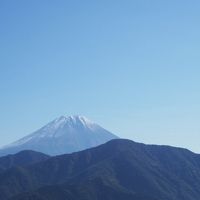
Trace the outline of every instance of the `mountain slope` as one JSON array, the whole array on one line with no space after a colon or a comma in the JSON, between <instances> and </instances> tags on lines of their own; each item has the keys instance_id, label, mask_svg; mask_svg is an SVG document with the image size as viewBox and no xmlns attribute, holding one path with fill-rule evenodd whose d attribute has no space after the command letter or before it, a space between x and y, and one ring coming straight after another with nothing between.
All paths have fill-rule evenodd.
<instances>
[{"instance_id":1,"label":"mountain slope","mask_svg":"<svg viewBox=\"0 0 200 200\"><path fill-rule=\"evenodd\" d=\"M77 199L84 200L99 200L103 199L108 200L121 200L123 199L130 200L195 200L199 198L200 192L200 156L184 149L165 146L146 145L126 140L117 139L109 142L98 147L67 155L52 157L45 161L28 166L8 170L0 176L0 199L4 200L10 197L14 200L46 200L60 200L64 199L73 200Z\"/></svg>"},{"instance_id":2,"label":"mountain slope","mask_svg":"<svg viewBox=\"0 0 200 200\"><path fill-rule=\"evenodd\" d=\"M97 146L106 142L112 139L116 139L117 137L108 131L96 124L96 123L92 122L86 118L81 116L75 116L65 117L63 116L51 122L42 128L35 132L15 142L0 149L0 156L16 153L23 150L32 150L44 153L50 155L56 155L74 152L78 151Z\"/></svg>"},{"instance_id":3,"label":"mountain slope","mask_svg":"<svg viewBox=\"0 0 200 200\"><path fill-rule=\"evenodd\" d=\"M23 151L13 155L9 155L1 157L0 158L0 173L5 171L5 170L9 169L13 167L20 166L24 166L32 164L38 162L46 160L49 156L42 153L32 151L28 150L27 151Z\"/></svg>"}]
</instances>

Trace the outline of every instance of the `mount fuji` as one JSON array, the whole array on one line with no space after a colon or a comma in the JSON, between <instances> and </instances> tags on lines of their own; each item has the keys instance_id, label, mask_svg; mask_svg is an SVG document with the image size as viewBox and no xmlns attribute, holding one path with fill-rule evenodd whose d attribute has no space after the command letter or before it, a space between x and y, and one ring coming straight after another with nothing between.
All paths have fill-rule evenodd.
<instances>
[{"instance_id":1,"label":"mount fuji","mask_svg":"<svg viewBox=\"0 0 200 200\"><path fill-rule=\"evenodd\" d=\"M15 142L1 148L0 149L0 156L17 153L23 150L32 150L44 153L50 155L57 155L79 151L100 145L110 140L118 138L118 137L103 128L97 124L82 116L68 116L70 117L61 116L35 132Z\"/></svg>"}]
</instances>

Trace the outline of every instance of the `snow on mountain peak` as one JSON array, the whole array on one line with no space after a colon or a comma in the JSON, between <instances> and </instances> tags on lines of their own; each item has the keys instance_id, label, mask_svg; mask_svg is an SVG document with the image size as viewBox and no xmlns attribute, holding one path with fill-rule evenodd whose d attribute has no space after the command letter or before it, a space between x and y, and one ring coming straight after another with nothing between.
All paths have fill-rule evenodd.
<instances>
[{"instance_id":1,"label":"snow on mountain peak","mask_svg":"<svg viewBox=\"0 0 200 200\"><path fill-rule=\"evenodd\" d=\"M22 138L17 141L5 146L1 149L2 151L6 149L10 152L16 152L20 150L29 149L43 152L48 154L55 155L63 153L67 153L85 149L88 148L99 145L117 137L97 124L91 121L83 116L76 115L74 116L68 116L70 117L62 116L57 118L33 133L26 136Z\"/></svg>"},{"instance_id":2,"label":"snow on mountain peak","mask_svg":"<svg viewBox=\"0 0 200 200\"><path fill-rule=\"evenodd\" d=\"M15 146L20 145L29 141L35 138L50 138L55 137L55 138L67 133L67 129L77 129L81 126L87 129L94 130L98 128L99 126L85 117L83 116L75 115L73 116L68 116L70 117L62 116L58 118L57 118L46 125L37 131L29 135L28 135L21 139L9 145L4 146L3 149L4 147ZM66 131L62 130L65 129L66 129Z\"/></svg>"},{"instance_id":3,"label":"snow on mountain peak","mask_svg":"<svg viewBox=\"0 0 200 200\"><path fill-rule=\"evenodd\" d=\"M70 117L62 116L60 117L51 122L45 127L43 128L51 128L56 129L61 128L66 125L68 124L70 127L70 125L77 126L81 124L82 125L85 127L91 128L91 127L95 125L96 124L85 117L83 116L75 115L73 116L68 116Z\"/></svg>"}]
</instances>

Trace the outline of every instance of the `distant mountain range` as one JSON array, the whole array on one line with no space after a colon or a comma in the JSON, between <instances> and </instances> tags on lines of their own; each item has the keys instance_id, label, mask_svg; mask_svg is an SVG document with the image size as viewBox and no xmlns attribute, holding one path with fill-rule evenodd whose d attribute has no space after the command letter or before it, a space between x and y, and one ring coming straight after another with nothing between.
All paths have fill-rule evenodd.
<instances>
[{"instance_id":1,"label":"distant mountain range","mask_svg":"<svg viewBox=\"0 0 200 200\"><path fill-rule=\"evenodd\" d=\"M33 160L30 157L30 151L24 151L19 159L20 154L13 155L11 160L18 160L14 165L10 164L7 165L3 164L3 169L0 173L0 199L3 200L88 200L198 200L200 195L200 155L191 152L185 149L166 146L148 145L133 142L133 141L121 139L115 139L97 147L74 153L51 157L45 156L43 154L31 152ZM9 156L0 159L0 167L6 160L10 160Z\"/></svg>"},{"instance_id":2,"label":"distant mountain range","mask_svg":"<svg viewBox=\"0 0 200 200\"><path fill-rule=\"evenodd\" d=\"M0 157L9 154L14 154L23 150L32 150L44 153L50 155L57 155L74 152L78 151L97 146L106 142L112 139L119 138L103 128L97 124L89 120L85 117L81 116L71 116L69 117L61 116L35 132L15 142L0 149Z\"/></svg>"}]
</instances>

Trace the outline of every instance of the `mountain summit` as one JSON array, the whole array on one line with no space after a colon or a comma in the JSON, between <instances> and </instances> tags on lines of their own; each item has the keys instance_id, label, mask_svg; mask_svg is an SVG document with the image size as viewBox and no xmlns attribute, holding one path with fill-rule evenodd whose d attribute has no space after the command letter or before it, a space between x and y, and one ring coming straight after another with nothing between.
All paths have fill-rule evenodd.
<instances>
[{"instance_id":1,"label":"mountain summit","mask_svg":"<svg viewBox=\"0 0 200 200\"><path fill-rule=\"evenodd\" d=\"M35 132L23 138L0 149L0 156L16 153L23 150L32 150L41 152L47 154L52 155L56 155L74 152L97 146L106 142L113 139L116 139L117 137L97 124L82 116L70 116L68 117L62 116L54 120Z\"/></svg>"}]
</instances>

